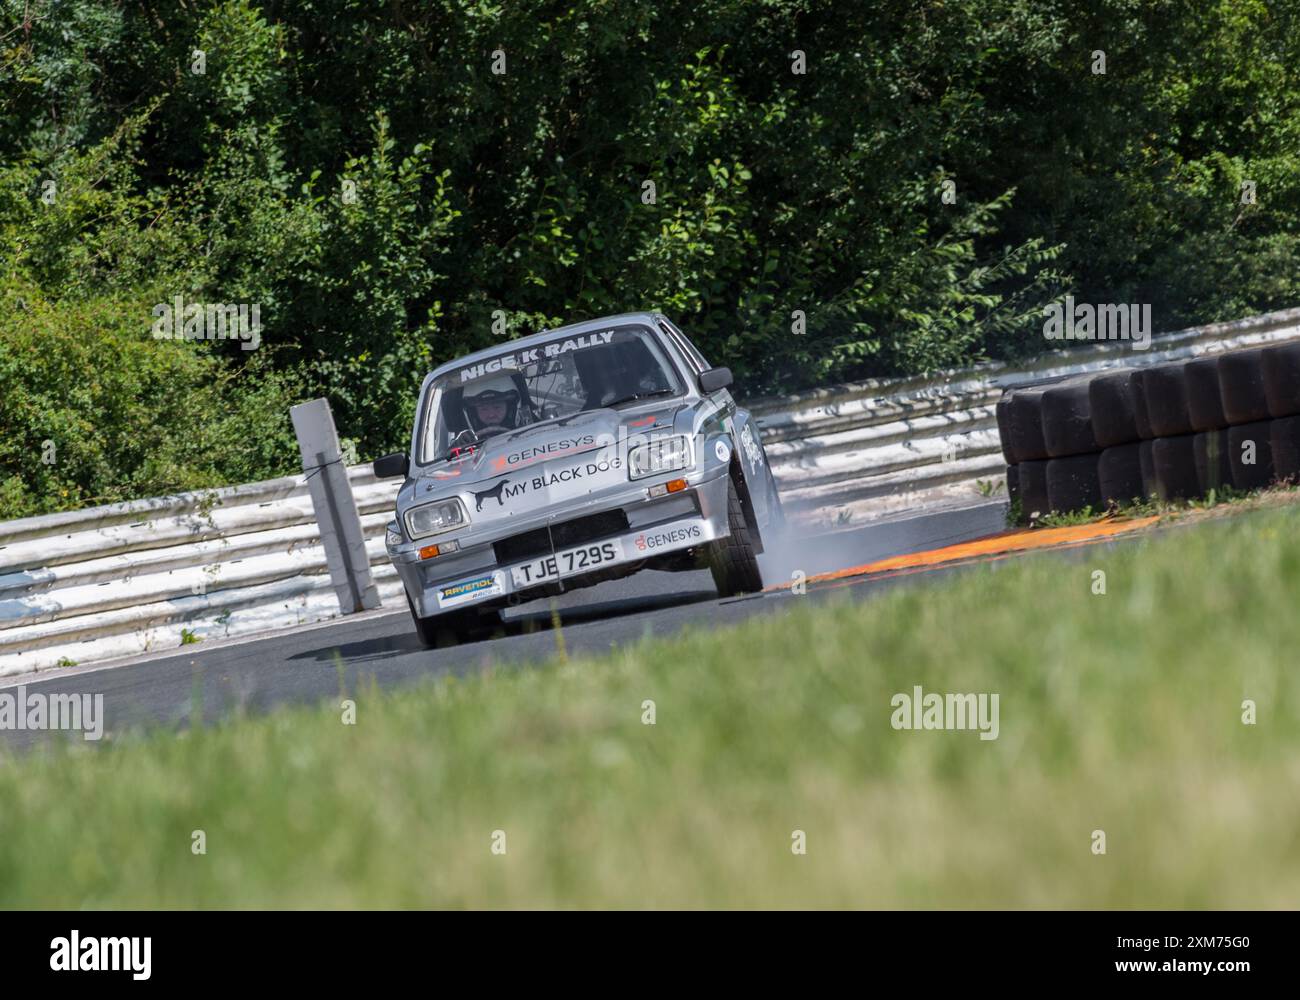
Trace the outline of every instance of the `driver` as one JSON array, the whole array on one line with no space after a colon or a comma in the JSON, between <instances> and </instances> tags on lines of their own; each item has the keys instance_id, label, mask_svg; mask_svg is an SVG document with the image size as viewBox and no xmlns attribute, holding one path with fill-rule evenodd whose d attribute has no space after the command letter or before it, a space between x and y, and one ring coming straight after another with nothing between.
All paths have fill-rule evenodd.
<instances>
[{"instance_id":1,"label":"driver","mask_svg":"<svg viewBox=\"0 0 1300 1000\"><path fill-rule=\"evenodd\" d=\"M522 416L518 389L512 380L507 377L503 379L493 379L464 396L464 410L468 425L480 439L521 426L527 421L520 420Z\"/></svg>"}]
</instances>

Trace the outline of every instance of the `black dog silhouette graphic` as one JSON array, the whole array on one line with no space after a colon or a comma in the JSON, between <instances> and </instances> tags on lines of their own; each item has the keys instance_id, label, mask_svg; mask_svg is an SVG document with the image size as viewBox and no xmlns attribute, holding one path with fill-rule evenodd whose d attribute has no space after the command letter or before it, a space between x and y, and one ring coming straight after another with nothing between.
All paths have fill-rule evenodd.
<instances>
[{"instance_id":1,"label":"black dog silhouette graphic","mask_svg":"<svg viewBox=\"0 0 1300 1000\"><path fill-rule=\"evenodd\" d=\"M480 512L485 498L494 497L497 499L499 506L503 506L504 501L502 496L503 490L510 480L503 480L493 488L487 491L477 492L471 491L476 501L476 512Z\"/></svg>"}]
</instances>

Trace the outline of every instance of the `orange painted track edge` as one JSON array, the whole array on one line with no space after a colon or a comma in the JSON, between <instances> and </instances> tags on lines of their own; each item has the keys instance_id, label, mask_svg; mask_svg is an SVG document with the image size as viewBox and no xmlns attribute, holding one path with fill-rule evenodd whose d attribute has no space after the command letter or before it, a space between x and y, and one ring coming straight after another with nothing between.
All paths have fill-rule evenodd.
<instances>
[{"instance_id":1,"label":"orange painted track edge","mask_svg":"<svg viewBox=\"0 0 1300 1000\"><path fill-rule=\"evenodd\" d=\"M1071 547L1100 541L1142 529L1158 521L1158 515L1130 520L1105 522L1057 528L1019 529L1002 532L977 539L925 551L890 557L852 567L807 577L803 583L823 583L858 577L891 574L974 561L989 557L996 558L1023 551ZM791 588L793 581L765 588L769 593Z\"/></svg>"}]
</instances>

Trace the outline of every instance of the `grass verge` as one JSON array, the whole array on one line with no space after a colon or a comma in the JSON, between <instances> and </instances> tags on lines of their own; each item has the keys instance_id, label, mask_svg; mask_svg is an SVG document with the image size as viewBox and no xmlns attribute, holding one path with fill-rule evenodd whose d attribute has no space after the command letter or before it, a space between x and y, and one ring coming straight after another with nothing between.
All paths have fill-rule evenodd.
<instances>
[{"instance_id":1,"label":"grass verge","mask_svg":"<svg viewBox=\"0 0 1300 1000\"><path fill-rule=\"evenodd\" d=\"M1209 514L1233 514L1255 510L1268 509L1300 502L1300 487L1292 484L1278 484L1264 489L1245 492L1226 487L1219 490L1210 490L1205 497L1169 502L1152 498L1123 505L1111 505L1098 511L1090 507L1064 513L1052 512L1034 519L1033 527L1064 527L1092 523L1117 517L1128 518L1159 516L1168 520L1203 517ZM1007 525L1011 527L1021 527L1022 512L1017 499L1008 506Z\"/></svg>"},{"instance_id":2,"label":"grass verge","mask_svg":"<svg viewBox=\"0 0 1300 1000\"><path fill-rule=\"evenodd\" d=\"M93 752L74 747L5 760L0 767L0 904L8 906L535 907L734 906L929 907L1291 907L1300 894L1300 697L1295 652L1300 646L1300 510L1291 507L1176 528L1121 546L1002 562L863 602L818 603L791 595L789 614L629 646L603 657L385 692L358 690L356 725L343 725L338 703L246 719L186 734L157 733ZM918 685L928 692L998 693L1000 737L984 742L973 732L894 731L890 697ZM207 855L191 853L193 831L205 831ZM791 853L793 831L806 834L807 854ZM1242 724L1245 699L1256 703L1257 724ZM1096 830L1105 831L1106 854L1093 853ZM505 854L493 854L494 832L504 831ZM656 724L642 722L652 699Z\"/></svg>"}]
</instances>

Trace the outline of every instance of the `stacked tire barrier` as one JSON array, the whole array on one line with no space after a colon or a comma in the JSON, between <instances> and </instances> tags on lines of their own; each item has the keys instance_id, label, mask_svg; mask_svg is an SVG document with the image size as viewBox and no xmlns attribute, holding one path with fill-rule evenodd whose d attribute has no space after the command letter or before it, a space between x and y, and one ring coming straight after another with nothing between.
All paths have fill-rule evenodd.
<instances>
[{"instance_id":1,"label":"stacked tire barrier","mask_svg":"<svg viewBox=\"0 0 1300 1000\"><path fill-rule=\"evenodd\" d=\"M1139 368L1124 368L1063 378L1007 390L997 404L996 413L1011 499L1019 502L1022 519L1156 499L1167 502L1194 499L1229 489L1245 492L1300 479L1300 342L1289 342Z\"/></svg>"}]
</instances>

